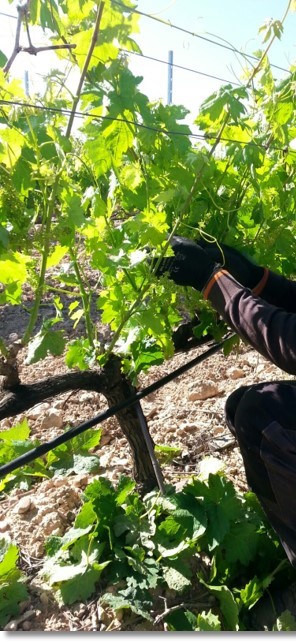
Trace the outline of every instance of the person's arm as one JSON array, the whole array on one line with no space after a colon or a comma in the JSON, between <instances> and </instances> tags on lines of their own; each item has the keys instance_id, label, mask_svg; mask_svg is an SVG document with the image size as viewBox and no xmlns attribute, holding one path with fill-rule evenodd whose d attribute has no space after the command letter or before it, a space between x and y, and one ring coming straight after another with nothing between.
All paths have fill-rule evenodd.
<instances>
[{"instance_id":1,"label":"person's arm","mask_svg":"<svg viewBox=\"0 0 296 642\"><path fill-rule=\"evenodd\" d=\"M232 274L216 262L217 256L200 245L186 238L175 236L170 242L175 256L166 257L156 263L156 276L167 274L176 284L190 286L202 292L205 298L211 301L212 305L226 322L245 340L255 349L281 369L291 374L296 374L296 312L288 311L289 303L286 299L289 292L295 291L293 283L275 275L267 274L268 279L264 282L265 270L255 265L235 250L231 250L225 262L226 266L230 265ZM260 281L264 288L264 292L282 302L281 307L274 305L253 292ZM278 290L282 286L284 295ZM286 310L282 305L285 300ZM272 287L276 279L276 287ZM235 270L236 278L232 276Z\"/></svg>"},{"instance_id":2,"label":"person's arm","mask_svg":"<svg viewBox=\"0 0 296 642\"><path fill-rule=\"evenodd\" d=\"M296 312L296 282L273 272L268 269L256 264L247 254L223 243L219 245L215 242L209 242L201 239L198 243L206 252L210 258L217 263L219 263L243 286L250 288L254 294L259 296L268 302L282 308L288 312Z\"/></svg>"},{"instance_id":3,"label":"person's arm","mask_svg":"<svg viewBox=\"0 0 296 642\"><path fill-rule=\"evenodd\" d=\"M296 313L286 311L288 307L295 311L295 303L290 306L286 299L291 284L291 297L293 292L296 298L296 287L294 283L276 275L269 275L270 283L265 288L277 285L278 298L272 294L271 298L280 301L283 307L286 300L285 309L272 304L260 296L256 296L249 288L244 287L239 283L228 273L224 270L217 270L205 286L203 290L204 297L209 300L225 321L245 340L255 349L281 369L291 374L296 374ZM284 291L282 295L278 289L281 285ZM276 276L276 284L273 283ZM271 292L275 291L274 287Z\"/></svg>"},{"instance_id":4,"label":"person's arm","mask_svg":"<svg viewBox=\"0 0 296 642\"><path fill-rule=\"evenodd\" d=\"M275 273L265 268L264 270L264 274L261 281L252 290L254 294L259 296L269 303L282 308L286 311L296 313L296 281L293 281L281 275Z\"/></svg>"}]
</instances>

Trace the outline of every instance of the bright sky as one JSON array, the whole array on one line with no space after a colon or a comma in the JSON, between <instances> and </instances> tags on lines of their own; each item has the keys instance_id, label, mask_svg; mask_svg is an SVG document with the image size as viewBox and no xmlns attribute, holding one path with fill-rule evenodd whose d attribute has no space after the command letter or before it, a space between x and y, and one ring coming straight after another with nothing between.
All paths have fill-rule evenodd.
<instances>
[{"instance_id":1,"label":"bright sky","mask_svg":"<svg viewBox=\"0 0 296 642\"><path fill-rule=\"evenodd\" d=\"M287 0L186 0L138 0L138 9L204 37L232 46L245 53L252 54L262 46L262 36L257 34L259 27L268 19L282 19L288 4ZM232 52L209 43L202 39L187 34L142 16L139 41L143 54L167 61L169 49L173 51L173 63L235 82L241 78L243 59ZM223 84L217 80L173 67L173 102L177 104L183 103L196 113L200 102ZM141 89L152 98L167 100L168 66L138 58L132 65L133 72L145 76ZM276 41L270 53L270 62L285 68L296 62L296 13L290 12L285 22L284 32L281 41ZM284 76L284 72L274 69L274 73L277 78Z\"/></svg>"},{"instance_id":2,"label":"bright sky","mask_svg":"<svg viewBox=\"0 0 296 642\"><path fill-rule=\"evenodd\" d=\"M262 45L262 38L258 33L259 27L268 19L282 19L288 4L287 0L210 0L138 0L138 9L198 35L199 38L142 16L140 20L140 34L134 35L144 55L168 61L169 51L173 51L173 63L178 65L234 82L241 79L243 59L232 52L208 42L202 38L208 38L232 46L245 53L254 54ZM173 102L187 106L194 117L202 100L222 85L222 81L173 67L172 92ZM130 62L133 73L145 77L140 89L152 100L160 99L166 104L168 93L168 65L131 55ZM274 64L287 69L296 61L296 13L290 12L285 22L284 33L281 40L275 43L270 53L270 61ZM40 77L49 66L51 55L47 52L34 57L27 54L19 54L12 69L13 73L24 77L25 68L29 71L30 87L31 91L39 85ZM16 20L0 15L0 48L9 56L13 48ZM11 4L6 0L0 0L0 12L16 15L17 0ZM285 76L284 72L274 68L274 75L278 78Z\"/></svg>"}]
</instances>

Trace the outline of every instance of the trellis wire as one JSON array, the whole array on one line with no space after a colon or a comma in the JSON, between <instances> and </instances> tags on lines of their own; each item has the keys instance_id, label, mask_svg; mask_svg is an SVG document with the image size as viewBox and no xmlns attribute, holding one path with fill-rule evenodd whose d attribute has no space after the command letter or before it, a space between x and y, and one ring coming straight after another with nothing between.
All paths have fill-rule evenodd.
<instances>
[{"instance_id":1,"label":"trellis wire","mask_svg":"<svg viewBox=\"0 0 296 642\"><path fill-rule=\"evenodd\" d=\"M255 142L252 139L245 141L220 136L218 137L214 134L209 133L205 134L200 134L190 133L182 131L170 130L163 128L152 127L136 121L119 117L115 117L88 112L83 112L76 110L74 111L75 117L82 118L86 118L87 117L93 120L99 120L123 123L132 125L136 128L144 129L169 136L183 136L199 140L210 143L212 141L227 142L244 146L248 145L267 151L268 145ZM24 108L40 110L46 112L60 113L66 115L71 115L72 111L71 109L51 107L37 104L13 100L0 99L0 105L7 106L18 106ZM282 147L272 146L270 150L291 154L296 153L295 149L287 147Z\"/></svg>"}]
</instances>

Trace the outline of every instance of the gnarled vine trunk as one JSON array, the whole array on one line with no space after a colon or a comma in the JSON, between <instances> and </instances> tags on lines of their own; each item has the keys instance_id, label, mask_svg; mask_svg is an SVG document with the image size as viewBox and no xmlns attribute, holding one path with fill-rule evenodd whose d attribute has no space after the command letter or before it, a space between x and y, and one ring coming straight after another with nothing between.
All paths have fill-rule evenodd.
<instances>
[{"instance_id":1,"label":"gnarled vine trunk","mask_svg":"<svg viewBox=\"0 0 296 642\"><path fill-rule=\"evenodd\" d=\"M149 453L139 420L135 405L133 405L115 414L123 432L129 443L132 453L135 479L142 487L144 491L150 490L157 485L154 468ZM103 393L107 400L109 407L116 405L134 395L136 390L124 376L121 371L121 363L119 358L113 356L104 369L104 389ZM154 444L149 434L153 447Z\"/></svg>"},{"instance_id":2,"label":"gnarled vine trunk","mask_svg":"<svg viewBox=\"0 0 296 642\"><path fill-rule=\"evenodd\" d=\"M132 396L136 391L121 371L121 363L118 357L112 356L103 369L99 371L72 372L48 378L33 384L25 384L19 383L6 386L0 399L0 420L8 417L12 417L29 409L44 400L72 390L91 390L104 395L110 408ZM116 416L120 426L130 446L133 462L133 474L136 481L144 493L158 485L153 465L135 406L131 406L117 413ZM150 434L152 448L154 445Z\"/></svg>"}]
</instances>

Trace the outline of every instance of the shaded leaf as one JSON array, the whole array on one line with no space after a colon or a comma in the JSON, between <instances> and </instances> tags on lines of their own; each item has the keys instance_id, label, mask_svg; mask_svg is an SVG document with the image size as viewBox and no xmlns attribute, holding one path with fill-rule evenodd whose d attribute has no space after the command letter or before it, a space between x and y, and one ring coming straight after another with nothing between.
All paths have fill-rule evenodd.
<instances>
[{"instance_id":1,"label":"shaded leaf","mask_svg":"<svg viewBox=\"0 0 296 642\"><path fill-rule=\"evenodd\" d=\"M78 474L86 473L91 474L99 471L100 466L100 462L99 457L95 455L81 454L75 454L67 453L63 456L60 456L57 461L52 462L48 469L54 471L54 474L57 475L69 476L73 473Z\"/></svg>"},{"instance_id":2,"label":"shaded leaf","mask_svg":"<svg viewBox=\"0 0 296 642\"><path fill-rule=\"evenodd\" d=\"M238 605L231 591L228 587L224 585L220 586L216 586L208 585L209 590L218 598L220 605L221 612L223 616L225 624L225 630L232 631L237 631L239 628L239 612Z\"/></svg>"},{"instance_id":3,"label":"shaded leaf","mask_svg":"<svg viewBox=\"0 0 296 642\"><path fill-rule=\"evenodd\" d=\"M179 570L171 566L167 566L169 567L164 567L163 572L163 576L169 588L181 593L186 587L190 586L191 580Z\"/></svg>"},{"instance_id":4,"label":"shaded leaf","mask_svg":"<svg viewBox=\"0 0 296 642\"><path fill-rule=\"evenodd\" d=\"M6 55L5 55L3 51L0 51L0 66L2 69L5 65L8 59Z\"/></svg>"},{"instance_id":5,"label":"shaded leaf","mask_svg":"<svg viewBox=\"0 0 296 642\"><path fill-rule=\"evenodd\" d=\"M277 618L276 623L273 628L272 630L275 631L296 631L296 620L289 610L286 610Z\"/></svg>"},{"instance_id":6,"label":"shaded leaf","mask_svg":"<svg viewBox=\"0 0 296 642\"><path fill-rule=\"evenodd\" d=\"M106 603L114 610L129 609L135 613L152 622L153 619L150 613L151 603L145 604L145 601L134 599L132 599L132 595L130 598L119 595L114 595L110 593L106 593L102 596L101 601L103 604Z\"/></svg>"},{"instance_id":7,"label":"shaded leaf","mask_svg":"<svg viewBox=\"0 0 296 642\"><path fill-rule=\"evenodd\" d=\"M48 354L52 354L54 356L58 356L63 353L66 342L63 331L55 331L49 330L45 332L41 330L30 342L28 346L28 350L26 362L27 364L31 364L45 358Z\"/></svg>"}]
</instances>

